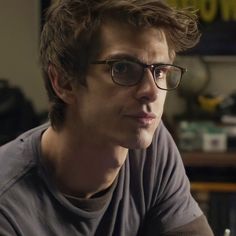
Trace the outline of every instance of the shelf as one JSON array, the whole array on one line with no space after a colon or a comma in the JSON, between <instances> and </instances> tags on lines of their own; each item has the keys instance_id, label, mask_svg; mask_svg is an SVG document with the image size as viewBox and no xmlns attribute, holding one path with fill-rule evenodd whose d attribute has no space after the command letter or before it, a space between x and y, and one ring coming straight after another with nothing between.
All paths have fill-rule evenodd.
<instances>
[{"instance_id":1,"label":"shelf","mask_svg":"<svg viewBox=\"0 0 236 236\"><path fill-rule=\"evenodd\" d=\"M184 152L180 154L182 155L183 162L186 167L236 167L236 152L213 153L199 152Z\"/></svg>"},{"instance_id":2,"label":"shelf","mask_svg":"<svg viewBox=\"0 0 236 236\"><path fill-rule=\"evenodd\" d=\"M216 182L191 182L191 191L206 192L236 192L236 183L232 183Z\"/></svg>"}]
</instances>

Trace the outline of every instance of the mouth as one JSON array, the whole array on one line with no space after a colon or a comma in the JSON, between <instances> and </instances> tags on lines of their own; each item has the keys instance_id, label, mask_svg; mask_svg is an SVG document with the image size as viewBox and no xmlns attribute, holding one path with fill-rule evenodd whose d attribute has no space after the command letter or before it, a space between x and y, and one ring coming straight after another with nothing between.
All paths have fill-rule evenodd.
<instances>
[{"instance_id":1,"label":"mouth","mask_svg":"<svg viewBox=\"0 0 236 236\"><path fill-rule=\"evenodd\" d=\"M135 122L142 126L146 127L151 125L155 122L156 118L156 115L154 113L138 112L139 113L134 113L126 115L126 117L131 119Z\"/></svg>"}]
</instances>

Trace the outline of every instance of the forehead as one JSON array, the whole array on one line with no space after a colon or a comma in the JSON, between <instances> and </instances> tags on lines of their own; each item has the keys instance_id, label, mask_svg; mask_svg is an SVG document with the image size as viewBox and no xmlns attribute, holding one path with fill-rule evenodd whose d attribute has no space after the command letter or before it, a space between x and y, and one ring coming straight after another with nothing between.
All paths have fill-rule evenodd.
<instances>
[{"instance_id":1,"label":"forehead","mask_svg":"<svg viewBox=\"0 0 236 236\"><path fill-rule=\"evenodd\" d=\"M98 57L101 59L113 58L117 55L122 55L127 54L127 55L135 57L148 64L160 62L170 62L168 45L165 34L163 29L159 28L149 27L141 28L120 22L114 21L109 21L102 24L100 31L100 48Z\"/></svg>"}]
</instances>

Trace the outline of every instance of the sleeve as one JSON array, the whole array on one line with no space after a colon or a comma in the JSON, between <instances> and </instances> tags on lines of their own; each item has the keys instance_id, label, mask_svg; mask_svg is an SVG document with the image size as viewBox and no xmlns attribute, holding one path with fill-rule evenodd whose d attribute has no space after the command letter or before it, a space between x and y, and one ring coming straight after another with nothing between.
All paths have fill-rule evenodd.
<instances>
[{"instance_id":1,"label":"sleeve","mask_svg":"<svg viewBox=\"0 0 236 236\"><path fill-rule=\"evenodd\" d=\"M146 219L146 235L156 235L157 232L160 233L170 232L174 229L184 226L191 222L193 222L203 214L197 203L193 198L190 192L190 184L185 172L182 160L178 150L171 136L162 123L157 134L154 138L151 150L153 161L151 171L151 175L156 177L151 179L153 182L153 188L148 190L152 193L152 199ZM205 227L209 227L207 222L203 224ZM198 235L205 235L203 232ZM203 229L199 228L200 232Z\"/></svg>"},{"instance_id":2,"label":"sleeve","mask_svg":"<svg viewBox=\"0 0 236 236\"><path fill-rule=\"evenodd\" d=\"M14 229L5 216L0 212L0 235L3 236L19 236Z\"/></svg>"},{"instance_id":3,"label":"sleeve","mask_svg":"<svg viewBox=\"0 0 236 236\"><path fill-rule=\"evenodd\" d=\"M162 236L196 236L200 235L209 236L214 236L214 235L209 225L205 216L203 215L201 216L189 223L185 225L178 228L172 230L161 235Z\"/></svg>"}]
</instances>

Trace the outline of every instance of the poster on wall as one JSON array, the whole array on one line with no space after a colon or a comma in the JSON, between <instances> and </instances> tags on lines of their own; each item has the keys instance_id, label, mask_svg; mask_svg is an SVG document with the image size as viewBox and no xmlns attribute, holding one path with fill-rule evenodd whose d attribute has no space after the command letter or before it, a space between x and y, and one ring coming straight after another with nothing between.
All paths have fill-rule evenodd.
<instances>
[{"instance_id":1,"label":"poster on wall","mask_svg":"<svg viewBox=\"0 0 236 236\"><path fill-rule=\"evenodd\" d=\"M199 44L192 49L187 51L186 54L199 55L236 55L236 0L167 0L168 3L178 8L183 8L190 7L197 10L197 13L199 17L199 24L200 30L202 34Z\"/></svg>"}]
</instances>

